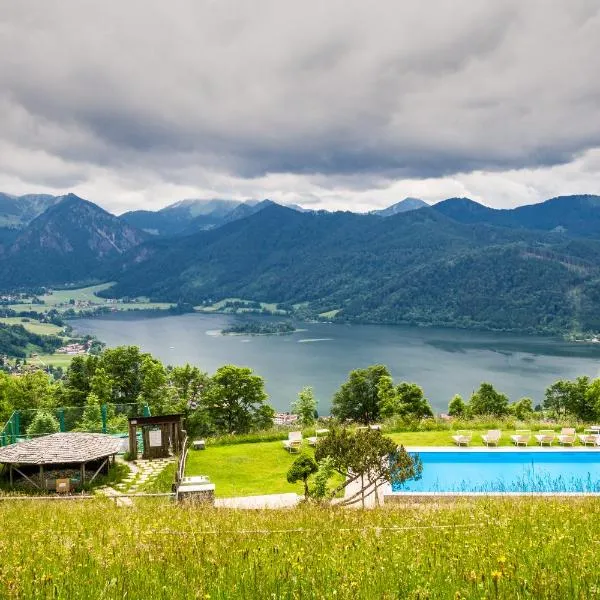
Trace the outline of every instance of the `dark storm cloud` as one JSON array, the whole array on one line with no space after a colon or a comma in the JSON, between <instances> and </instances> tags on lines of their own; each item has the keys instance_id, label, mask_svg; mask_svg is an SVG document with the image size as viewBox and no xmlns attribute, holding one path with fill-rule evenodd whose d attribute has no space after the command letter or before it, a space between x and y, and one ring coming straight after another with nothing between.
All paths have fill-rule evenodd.
<instances>
[{"instance_id":1,"label":"dark storm cloud","mask_svg":"<svg viewBox=\"0 0 600 600\"><path fill-rule=\"evenodd\" d=\"M599 81L594 65L600 55L600 7L595 0L503 0L431 0L426 3L343 1L235 1L181 0L168 3L143 0L99 2L88 0L2 2L0 17L0 141L22 160L0 161L0 170L26 178L28 152L42 152L48 163L40 176L57 181L69 180L73 163L116 170L148 169L168 182L200 168L246 179L276 172L337 177L361 173L370 186L376 178L431 178L477 170L490 171L566 163L587 150L600 145Z\"/></svg>"}]
</instances>

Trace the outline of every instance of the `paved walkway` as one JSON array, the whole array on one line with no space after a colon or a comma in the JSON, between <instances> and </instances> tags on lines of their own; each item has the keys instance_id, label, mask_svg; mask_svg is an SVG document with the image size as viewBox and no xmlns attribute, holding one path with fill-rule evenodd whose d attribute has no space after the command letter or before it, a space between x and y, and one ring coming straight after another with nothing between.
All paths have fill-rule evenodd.
<instances>
[{"instance_id":1,"label":"paved walkway","mask_svg":"<svg viewBox=\"0 0 600 600\"><path fill-rule=\"evenodd\" d=\"M227 498L219 498L215 499L215 507L220 508L247 509L271 509L294 508L303 498L294 493L286 493L284 494L279 494L239 497Z\"/></svg>"},{"instance_id":2,"label":"paved walkway","mask_svg":"<svg viewBox=\"0 0 600 600\"><path fill-rule=\"evenodd\" d=\"M97 488L97 492L102 494L112 499L115 499L115 505L122 507L126 506L130 507L134 505L130 497L122 497L122 493L112 487L106 486L106 487Z\"/></svg>"},{"instance_id":3,"label":"paved walkway","mask_svg":"<svg viewBox=\"0 0 600 600\"><path fill-rule=\"evenodd\" d=\"M117 491L129 493L135 493L141 490L148 483L159 475L165 467L177 461L176 457L170 457L165 459L159 459L147 460L141 459L131 462L123 462L129 467L130 471L129 475L118 484L114 486Z\"/></svg>"}]
</instances>

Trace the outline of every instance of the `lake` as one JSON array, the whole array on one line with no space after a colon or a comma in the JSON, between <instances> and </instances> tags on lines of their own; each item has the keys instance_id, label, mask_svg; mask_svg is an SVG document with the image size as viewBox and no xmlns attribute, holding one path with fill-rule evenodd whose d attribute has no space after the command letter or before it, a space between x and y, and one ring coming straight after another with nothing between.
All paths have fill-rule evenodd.
<instances>
[{"instance_id":1,"label":"lake","mask_svg":"<svg viewBox=\"0 0 600 600\"><path fill-rule=\"evenodd\" d=\"M137 345L169 364L191 363L210 373L225 364L248 366L264 378L271 403L277 410L286 411L302 386L312 386L319 401L319 414L329 414L332 396L351 370L379 363L387 365L396 382L403 380L417 383L422 386L435 412L444 412L451 397L458 392L466 401L482 381L489 381L513 401L526 395L541 403L546 387L558 379L580 376L600 377L600 344L569 343L559 339L450 329L371 325L348 325L328 323L296 323L298 331L290 335L276 336L222 336L218 334L221 329L244 321L244 316L196 314L159 316L144 314L119 313L111 316L71 321L78 334L92 334L110 346Z\"/></svg>"}]
</instances>

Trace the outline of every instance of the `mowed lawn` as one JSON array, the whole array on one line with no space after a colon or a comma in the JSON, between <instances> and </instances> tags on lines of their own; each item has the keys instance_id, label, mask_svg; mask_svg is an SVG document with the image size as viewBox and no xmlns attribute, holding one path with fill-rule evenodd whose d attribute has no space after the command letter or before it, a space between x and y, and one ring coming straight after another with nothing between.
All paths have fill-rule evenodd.
<instances>
[{"instance_id":1,"label":"mowed lawn","mask_svg":"<svg viewBox=\"0 0 600 600\"><path fill-rule=\"evenodd\" d=\"M227 497L295 492L300 494L304 492L302 485L290 485L286 479L286 473L298 454L291 454L284 449L281 441L246 443L218 446L208 445L206 450L190 450L185 475L207 475L216 486L216 496ZM454 446L452 439L453 431L432 431L430 432L407 432L387 434L397 443L407 447L430 446ZM481 436L485 431L474 431L471 446L484 446ZM512 446L510 436L515 431L505 431L500 441L500 446ZM304 450L314 455L314 450L305 441ZM536 441L532 438L530 445L534 445Z\"/></svg>"},{"instance_id":2,"label":"mowed lawn","mask_svg":"<svg viewBox=\"0 0 600 600\"><path fill-rule=\"evenodd\" d=\"M455 446L451 436L456 435L456 431L429 431L427 432L407 432L386 434L399 444L406 446ZM485 446L481 436L486 434L488 430L472 430L472 440L469 446ZM499 442L499 446L513 446L510 436L514 434L515 430L504 430ZM530 445L537 444L533 435L538 432L531 431L532 437L530 441ZM559 433L560 427L554 430Z\"/></svg>"},{"instance_id":3,"label":"mowed lawn","mask_svg":"<svg viewBox=\"0 0 600 600\"><path fill-rule=\"evenodd\" d=\"M303 493L302 484L289 484L286 479L286 474L298 454L291 454L284 449L281 441L274 442L249 443L220 446L208 446L206 450L189 450L186 468L186 475L207 475L215 485L217 497L227 497L283 493ZM312 453L307 444L306 451Z\"/></svg>"}]
</instances>

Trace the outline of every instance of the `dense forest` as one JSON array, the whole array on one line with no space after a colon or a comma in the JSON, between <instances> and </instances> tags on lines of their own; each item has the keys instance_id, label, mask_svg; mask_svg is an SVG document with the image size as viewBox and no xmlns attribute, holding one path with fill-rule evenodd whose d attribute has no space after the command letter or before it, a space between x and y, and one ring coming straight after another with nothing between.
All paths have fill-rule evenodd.
<instances>
[{"instance_id":1,"label":"dense forest","mask_svg":"<svg viewBox=\"0 0 600 600\"><path fill-rule=\"evenodd\" d=\"M323 214L302 214L274 205L249 218L226 225L218 229L171 242L157 241L132 250L114 288L105 294L124 295L145 294L157 300L181 298L192 304L200 304L208 298L238 297L287 305L301 304L310 317L336 310L335 319L366 322L453 326L529 332L555 333L596 330L599 322L595 300L600 276L600 240L571 238L559 233L456 222L432 209L422 209L385 218L347 213Z\"/></svg>"}]
</instances>

